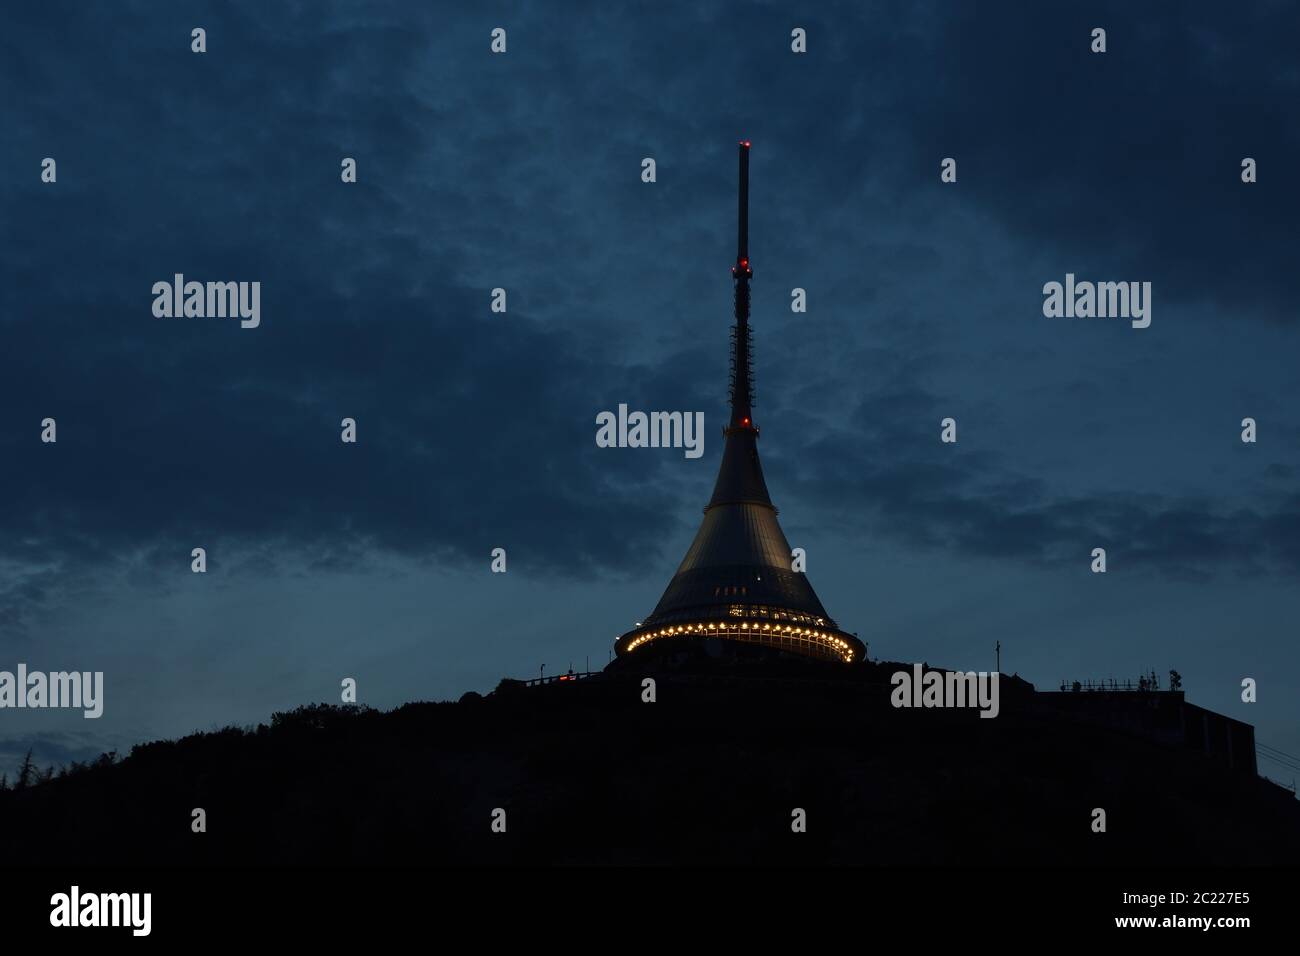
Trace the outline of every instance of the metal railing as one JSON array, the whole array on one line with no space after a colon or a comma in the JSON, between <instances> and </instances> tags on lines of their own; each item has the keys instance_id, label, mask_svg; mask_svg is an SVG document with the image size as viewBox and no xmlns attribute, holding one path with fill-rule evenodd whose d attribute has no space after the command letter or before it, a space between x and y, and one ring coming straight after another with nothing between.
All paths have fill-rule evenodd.
<instances>
[{"instance_id":1,"label":"metal railing","mask_svg":"<svg viewBox=\"0 0 1300 956\"><path fill-rule=\"evenodd\" d=\"M1063 692L1086 692L1090 691L1121 692L1140 692L1179 691L1183 689L1181 679L1176 671L1171 671L1168 688L1162 688L1160 677L1153 671L1148 674L1142 675L1136 680L1111 678L1095 680L1073 681L1061 681L1059 690Z\"/></svg>"},{"instance_id":2,"label":"metal railing","mask_svg":"<svg viewBox=\"0 0 1300 956\"><path fill-rule=\"evenodd\" d=\"M571 670L566 672L549 676L544 676L523 681L526 686L538 686L546 684L571 682L591 677L602 672L587 671L577 672Z\"/></svg>"}]
</instances>

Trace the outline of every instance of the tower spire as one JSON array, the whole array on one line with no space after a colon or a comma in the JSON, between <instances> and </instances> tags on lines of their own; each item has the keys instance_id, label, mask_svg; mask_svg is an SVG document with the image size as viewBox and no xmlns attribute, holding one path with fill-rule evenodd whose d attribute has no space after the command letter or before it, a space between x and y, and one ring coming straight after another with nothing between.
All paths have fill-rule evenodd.
<instances>
[{"instance_id":1,"label":"tower spire","mask_svg":"<svg viewBox=\"0 0 1300 956\"><path fill-rule=\"evenodd\" d=\"M734 289L734 323L731 334L732 340L730 393L731 412L728 425L723 430L725 438L723 457L714 491L706 510L725 504L744 502L760 505L773 510L757 453L759 431L753 422L753 358L750 326L750 282L753 275L748 255L748 224L750 140L743 140L738 143L739 168L737 254L732 270Z\"/></svg>"},{"instance_id":2,"label":"tower spire","mask_svg":"<svg viewBox=\"0 0 1300 956\"><path fill-rule=\"evenodd\" d=\"M752 349L748 322L750 313L750 281L753 275L748 256L748 226L750 141L744 140L738 144L739 167L738 222L736 263L733 267L735 324L732 329L731 388L730 401L732 408L728 430L742 429L757 431L752 422L753 390L752 381Z\"/></svg>"}]
</instances>

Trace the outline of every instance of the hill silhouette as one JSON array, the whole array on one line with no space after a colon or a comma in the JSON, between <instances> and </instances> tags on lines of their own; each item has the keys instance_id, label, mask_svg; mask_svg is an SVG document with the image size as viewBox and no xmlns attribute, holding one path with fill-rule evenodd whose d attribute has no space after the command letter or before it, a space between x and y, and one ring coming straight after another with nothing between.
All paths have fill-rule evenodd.
<instances>
[{"instance_id":1,"label":"hill silhouette","mask_svg":"<svg viewBox=\"0 0 1300 956\"><path fill-rule=\"evenodd\" d=\"M893 709L887 701L889 665L865 665L847 679L834 665L674 667L639 661L635 673L615 666L590 677L531 686L507 679L491 695L466 694L459 702L411 703L387 712L355 707L305 706L262 724L135 746L126 759L107 761L25 789L0 792L0 837L17 859L55 859L64 864L728 864L732 863L1164 865L1290 863L1300 850L1300 807L1290 792L1200 754L1080 717L1019 680L1004 678L1002 713L984 720L971 711ZM207 833L191 832L191 811L206 811ZM1106 833L1091 830L1093 808L1106 810ZM644 677L656 679L656 702L642 702ZM807 832L791 832L795 807L806 812ZM495 809L505 810L506 833L491 831Z\"/></svg>"}]
</instances>

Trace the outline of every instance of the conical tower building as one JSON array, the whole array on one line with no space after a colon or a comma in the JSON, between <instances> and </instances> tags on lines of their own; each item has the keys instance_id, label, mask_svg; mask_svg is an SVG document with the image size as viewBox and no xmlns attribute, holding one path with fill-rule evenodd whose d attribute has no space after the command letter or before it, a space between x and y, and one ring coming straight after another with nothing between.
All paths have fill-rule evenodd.
<instances>
[{"instance_id":1,"label":"conical tower building","mask_svg":"<svg viewBox=\"0 0 1300 956\"><path fill-rule=\"evenodd\" d=\"M720 650L736 652L743 646L766 655L791 655L851 663L863 660L866 648L855 636L841 631L825 610L803 572L793 570L791 548L781 528L764 479L757 448L759 432L753 421L752 356L749 327L751 270L748 254L748 198L750 142L739 143L738 252L733 270L735 319L732 335L731 411L718 478L696 537L652 614L615 643L618 656L640 653L666 638L717 639Z\"/></svg>"}]
</instances>

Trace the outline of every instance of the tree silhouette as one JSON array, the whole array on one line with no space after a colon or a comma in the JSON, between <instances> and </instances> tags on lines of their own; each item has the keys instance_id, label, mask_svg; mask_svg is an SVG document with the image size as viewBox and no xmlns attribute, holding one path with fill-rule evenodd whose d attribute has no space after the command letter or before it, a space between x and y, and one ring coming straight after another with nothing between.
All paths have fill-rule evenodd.
<instances>
[{"instance_id":1,"label":"tree silhouette","mask_svg":"<svg viewBox=\"0 0 1300 956\"><path fill-rule=\"evenodd\" d=\"M25 757L14 786L14 790L24 790L36 780L38 773L35 769L32 762L32 751L29 749Z\"/></svg>"}]
</instances>

